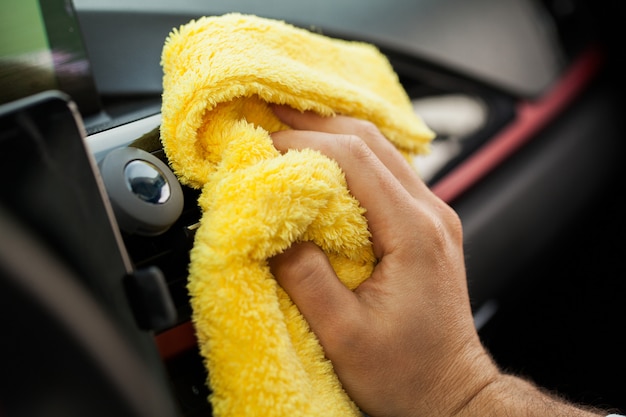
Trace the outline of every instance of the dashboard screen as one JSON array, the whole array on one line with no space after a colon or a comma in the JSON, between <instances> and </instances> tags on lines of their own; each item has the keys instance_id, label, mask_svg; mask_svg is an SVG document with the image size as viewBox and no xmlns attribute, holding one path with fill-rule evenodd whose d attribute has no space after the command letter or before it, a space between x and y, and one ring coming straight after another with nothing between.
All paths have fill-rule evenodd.
<instances>
[{"instance_id":1,"label":"dashboard screen","mask_svg":"<svg viewBox=\"0 0 626 417\"><path fill-rule=\"evenodd\" d=\"M0 104L10 102L42 91L56 89L65 92L76 102L83 116L94 114L100 111L100 103L91 72L90 64L86 54L81 34L71 0L1 0L0 5Z\"/></svg>"}]
</instances>

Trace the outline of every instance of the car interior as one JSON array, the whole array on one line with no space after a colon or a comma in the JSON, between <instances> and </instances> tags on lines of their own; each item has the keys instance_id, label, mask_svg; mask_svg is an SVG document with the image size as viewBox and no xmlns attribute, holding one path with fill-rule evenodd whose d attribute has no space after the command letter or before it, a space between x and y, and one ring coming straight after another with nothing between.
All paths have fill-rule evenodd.
<instances>
[{"instance_id":1,"label":"car interior","mask_svg":"<svg viewBox=\"0 0 626 417\"><path fill-rule=\"evenodd\" d=\"M0 4L0 166L3 192L0 201L0 322L4 330L0 343L0 416L212 416L205 370L197 348L186 285L189 254L199 222L198 191L178 183L159 143L152 140L160 125L162 83L161 48L172 29L199 17L235 12L274 18L336 38L368 42L377 46L389 59L419 116L437 133L430 155L415 157L414 165L431 190L456 210L463 224L468 287L478 334L498 364L507 371L525 377L573 402L626 411L626 361L623 336L626 326L626 266L623 170L626 160L623 108L623 52L620 35L626 12L621 4L580 0L429 0L274 2L235 1L47 0L8 0ZM170 197L166 203L155 200L155 190ZM116 176L118 166L127 166L125 177Z\"/></svg>"}]
</instances>

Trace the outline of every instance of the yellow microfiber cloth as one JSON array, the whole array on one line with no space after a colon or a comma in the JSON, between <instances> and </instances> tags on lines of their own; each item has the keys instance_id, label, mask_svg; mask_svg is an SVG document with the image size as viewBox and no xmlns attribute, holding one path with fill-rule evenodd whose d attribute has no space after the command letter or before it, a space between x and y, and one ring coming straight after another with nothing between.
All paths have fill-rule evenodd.
<instances>
[{"instance_id":1,"label":"yellow microfiber cloth","mask_svg":"<svg viewBox=\"0 0 626 417\"><path fill-rule=\"evenodd\" d=\"M352 290L369 277L376 262L363 209L348 191L343 173L335 162L313 150L291 151L281 155L273 146L269 133L288 128L275 117L268 103L285 104L302 111L312 111L325 116L341 114L369 120L406 155L426 151L433 134L413 112L410 101L387 59L372 45L331 39L278 21L235 13L217 17L201 18L173 31L166 41L162 56L164 75L161 138L169 162L182 183L202 189L199 204L203 213L191 254L188 286L200 351L208 372L214 416L339 416L360 415L358 408L348 398L314 334L291 300L277 284L268 268L268 259L300 241L313 241L325 251L341 280Z\"/></svg>"}]
</instances>

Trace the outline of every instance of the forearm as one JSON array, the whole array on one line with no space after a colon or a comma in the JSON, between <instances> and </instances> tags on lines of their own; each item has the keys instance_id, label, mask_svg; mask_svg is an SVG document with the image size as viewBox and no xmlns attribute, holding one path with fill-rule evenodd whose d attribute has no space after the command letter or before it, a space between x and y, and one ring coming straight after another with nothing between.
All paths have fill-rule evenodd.
<instances>
[{"instance_id":1,"label":"forearm","mask_svg":"<svg viewBox=\"0 0 626 417\"><path fill-rule=\"evenodd\" d=\"M532 384L520 378L503 374L501 377L487 386L464 407L454 417L495 416L526 417L543 417L547 416L554 417L591 417L606 416L607 413L597 412L589 409L579 408L560 399L544 392Z\"/></svg>"}]
</instances>

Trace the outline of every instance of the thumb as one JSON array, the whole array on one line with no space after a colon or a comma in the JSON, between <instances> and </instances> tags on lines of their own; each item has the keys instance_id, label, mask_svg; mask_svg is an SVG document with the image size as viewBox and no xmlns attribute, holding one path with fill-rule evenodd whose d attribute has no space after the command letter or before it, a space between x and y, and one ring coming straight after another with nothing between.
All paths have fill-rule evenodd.
<instances>
[{"instance_id":1,"label":"thumb","mask_svg":"<svg viewBox=\"0 0 626 417\"><path fill-rule=\"evenodd\" d=\"M313 331L324 345L324 339L332 338L337 326L341 326L342 318L351 317L350 312L355 312L358 302L356 296L340 282L324 252L317 246L310 242L296 243L283 253L275 256L269 262L271 270L277 281L295 303Z\"/></svg>"}]
</instances>

